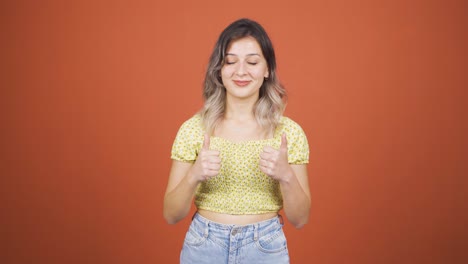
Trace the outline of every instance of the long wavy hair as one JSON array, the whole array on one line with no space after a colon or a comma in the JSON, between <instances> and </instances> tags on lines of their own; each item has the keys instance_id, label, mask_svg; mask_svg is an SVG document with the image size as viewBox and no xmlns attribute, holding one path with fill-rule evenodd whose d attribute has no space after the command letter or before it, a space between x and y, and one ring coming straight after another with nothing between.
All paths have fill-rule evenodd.
<instances>
[{"instance_id":1,"label":"long wavy hair","mask_svg":"<svg viewBox=\"0 0 468 264\"><path fill-rule=\"evenodd\" d=\"M268 66L268 78L265 78L259 92L259 98L253 109L253 114L260 126L267 131L273 131L278 126L286 105L286 91L279 81L276 74L276 61L274 49L271 41L263 27L258 23L249 19L240 19L227 26L219 37L209 60L204 82L203 96L204 100L204 106L200 112L204 128L208 133L212 134L217 126L224 116L226 104L226 91L221 78L221 70L225 62L225 55L229 46L234 41L246 37L253 37L258 42Z\"/></svg>"}]
</instances>

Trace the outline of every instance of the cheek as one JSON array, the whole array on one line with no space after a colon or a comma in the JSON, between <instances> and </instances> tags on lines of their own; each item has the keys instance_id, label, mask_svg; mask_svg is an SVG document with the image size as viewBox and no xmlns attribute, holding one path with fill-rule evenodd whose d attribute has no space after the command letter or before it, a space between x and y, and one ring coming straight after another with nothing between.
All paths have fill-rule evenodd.
<instances>
[{"instance_id":1,"label":"cheek","mask_svg":"<svg viewBox=\"0 0 468 264\"><path fill-rule=\"evenodd\" d=\"M256 69L253 73L252 71L252 75L253 75L258 79L263 79L265 76L267 72L267 70L265 69Z\"/></svg>"},{"instance_id":2,"label":"cheek","mask_svg":"<svg viewBox=\"0 0 468 264\"><path fill-rule=\"evenodd\" d=\"M223 84L223 85L227 86L225 85L229 82L228 81L232 75L228 69L222 69L220 73L221 75L221 80Z\"/></svg>"},{"instance_id":3,"label":"cheek","mask_svg":"<svg viewBox=\"0 0 468 264\"><path fill-rule=\"evenodd\" d=\"M224 77L228 77L232 76L233 72L233 69L229 67L223 67L221 70L221 75L224 79Z\"/></svg>"}]
</instances>

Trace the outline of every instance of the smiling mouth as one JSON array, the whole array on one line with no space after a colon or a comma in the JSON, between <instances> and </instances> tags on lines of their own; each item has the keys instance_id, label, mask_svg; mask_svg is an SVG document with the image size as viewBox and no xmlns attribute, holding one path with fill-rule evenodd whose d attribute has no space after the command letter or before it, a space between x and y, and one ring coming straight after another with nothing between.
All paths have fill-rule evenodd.
<instances>
[{"instance_id":1,"label":"smiling mouth","mask_svg":"<svg viewBox=\"0 0 468 264\"><path fill-rule=\"evenodd\" d=\"M249 81L234 81L234 83L238 86L242 87L246 86L251 82Z\"/></svg>"}]
</instances>

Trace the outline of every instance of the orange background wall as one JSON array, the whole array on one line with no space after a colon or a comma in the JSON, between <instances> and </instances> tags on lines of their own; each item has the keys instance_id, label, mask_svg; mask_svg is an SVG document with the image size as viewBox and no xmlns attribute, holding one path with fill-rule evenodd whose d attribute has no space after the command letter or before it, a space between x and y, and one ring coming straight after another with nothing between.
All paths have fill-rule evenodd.
<instances>
[{"instance_id":1,"label":"orange background wall","mask_svg":"<svg viewBox=\"0 0 468 264\"><path fill-rule=\"evenodd\" d=\"M189 223L188 218L176 225L166 225L162 215L162 204L169 171L171 145L180 124L201 108L201 84L208 57L221 30L236 18L248 17L259 21L269 32L277 52L280 78L289 92L290 98L286 114L301 124L308 136L311 150L309 171L312 196L311 219L301 231L285 223L292 263L466 263L467 220L467 127L466 123L467 85L467 2L450 0L392 1L213 1L4 1L0 4L1 52L1 164L1 216L0 221L1 263L177 263L184 235Z\"/></svg>"}]
</instances>

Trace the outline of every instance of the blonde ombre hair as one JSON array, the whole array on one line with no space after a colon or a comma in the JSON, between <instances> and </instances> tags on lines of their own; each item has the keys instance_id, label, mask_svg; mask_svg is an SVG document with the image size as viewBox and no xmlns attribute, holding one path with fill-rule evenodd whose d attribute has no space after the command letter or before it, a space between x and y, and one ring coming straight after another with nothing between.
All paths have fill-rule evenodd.
<instances>
[{"instance_id":1,"label":"blonde ombre hair","mask_svg":"<svg viewBox=\"0 0 468 264\"><path fill-rule=\"evenodd\" d=\"M233 41L246 37L253 37L258 42L268 66L268 78L265 79L259 91L259 98L254 107L253 113L259 125L267 131L273 131L278 126L286 105L286 92L283 86L280 84L276 74L276 59L272 43L263 27L256 22L248 19L240 19L229 25L221 34L210 57L204 82L203 96L204 98L204 106L200 112L203 125L206 131L211 134L224 116L226 103L226 91L221 78L221 69L225 62L225 54L230 43Z\"/></svg>"}]
</instances>

